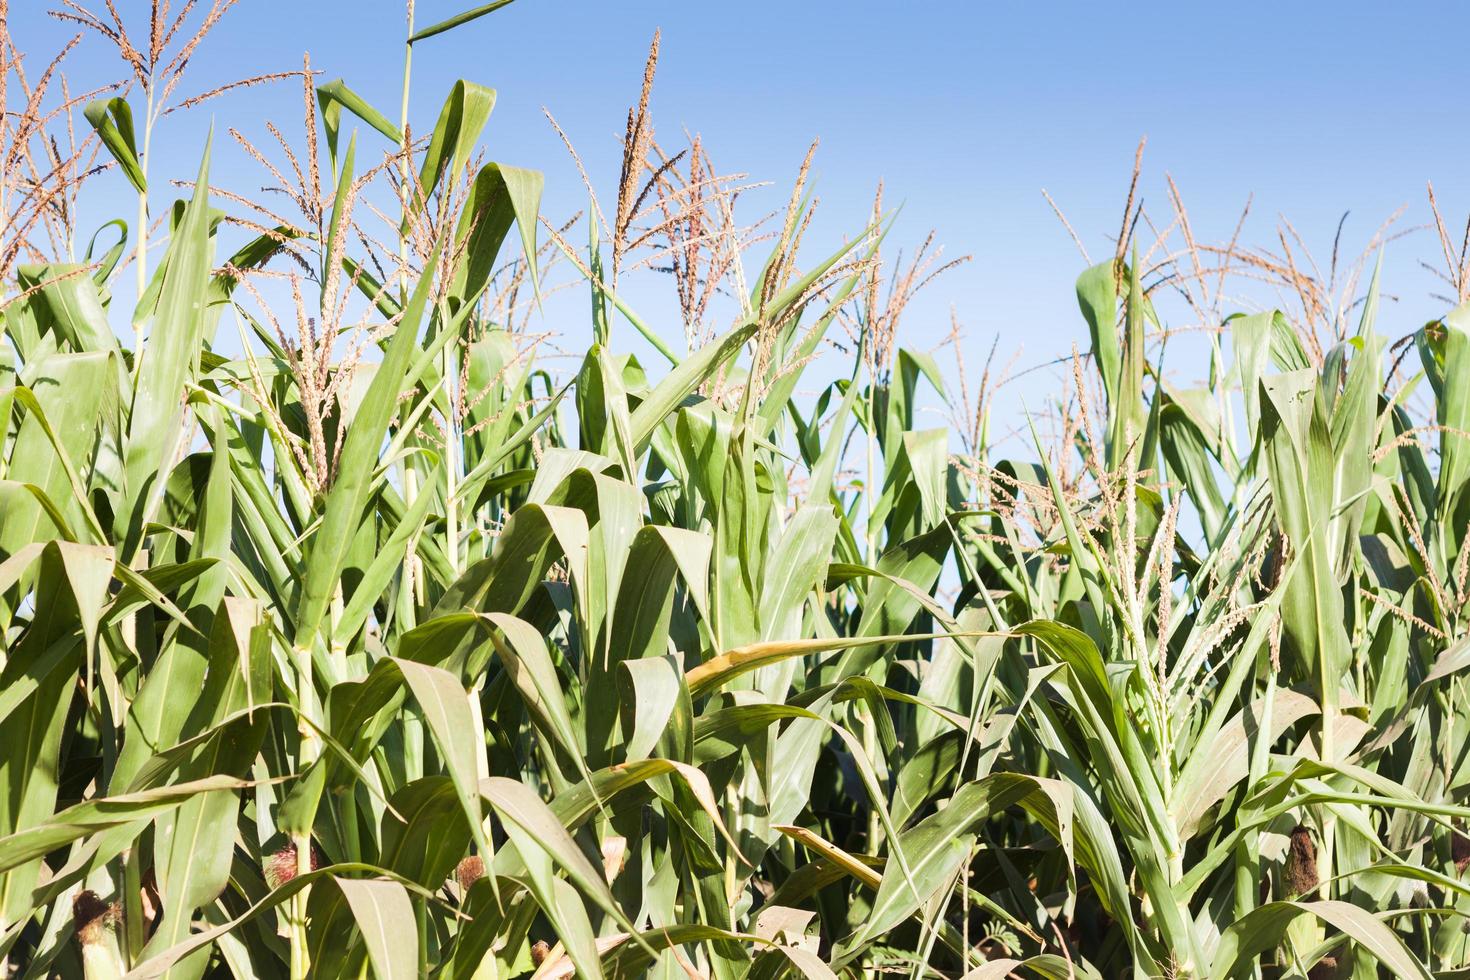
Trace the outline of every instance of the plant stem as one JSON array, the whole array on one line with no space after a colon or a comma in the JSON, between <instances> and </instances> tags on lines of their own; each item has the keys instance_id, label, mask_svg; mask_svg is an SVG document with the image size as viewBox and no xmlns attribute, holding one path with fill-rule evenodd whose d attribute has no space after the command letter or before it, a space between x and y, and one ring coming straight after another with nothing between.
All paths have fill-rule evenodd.
<instances>
[{"instance_id":1,"label":"plant stem","mask_svg":"<svg viewBox=\"0 0 1470 980\"><path fill-rule=\"evenodd\" d=\"M293 649L295 662L298 708L301 714L297 728L300 741L298 772L307 773L321 756L323 746L317 730L308 720L323 724L319 700L316 696L311 647L312 638L302 638ZM310 957L308 948L306 911L310 888L308 884L289 899L286 915L290 944L290 980L304 980L309 975ZM290 835L295 851L296 871L299 875L311 872L312 842L310 828L295 831Z\"/></svg>"},{"instance_id":2,"label":"plant stem","mask_svg":"<svg viewBox=\"0 0 1470 980\"><path fill-rule=\"evenodd\" d=\"M305 980L309 976L310 964L306 926L306 909L310 886L295 893L289 900L286 915L290 946L289 973L291 980ZM297 874L310 872L310 835L292 835L297 849ZM303 854L305 857L305 870L302 869Z\"/></svg>"}]
</instances>

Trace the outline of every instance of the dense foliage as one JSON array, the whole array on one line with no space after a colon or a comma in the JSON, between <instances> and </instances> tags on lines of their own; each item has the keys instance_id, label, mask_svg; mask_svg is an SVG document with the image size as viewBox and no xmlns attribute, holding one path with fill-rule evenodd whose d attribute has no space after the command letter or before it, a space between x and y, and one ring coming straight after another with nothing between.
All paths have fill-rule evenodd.
<instances>
[{"instance_id":1,"label":"dense foliage","mask_svg":"<svg viewBox=\"0 0 1470 980\"><path fill-rule=\"evenodd\" d=\"M935 265L884 272L885 214L828 256L800 255L812 207L803 175L747 277L731 189L699 147L665 157L646 119L653 58L630 120L615 209L589 213L585 248L539 217L541 175L477 155L495 93L460 82L426 138L303 69L306 139L275 172L284 193L259 203L210 187L209 152L185 198L166 211L142 150L172 91L169 30L134 48L132 88L91 96L74 150L48 141L47 80L10 74L0 302L0 950L13 976L217 977L810 976L1450 977L1470 969L1467 766L1470 581L1470 305L1387 342L1375 276L1325 336L1279 311L1215 320L1208 388L1177 389L1159 367L1159 278L1121 245L1076 283L1089 340L1055 435L991 446L985 413L946 393L935 360L896 339L902 305ZM89 147L134 189L161 251L150 269L136 222L104 256L45 250L48 225L66 241ZM542 367L522 313L544 294L555 259L589 291L591 340L568 378ZM644 247L674 275L683 322L663 331L642 322L616 290ZM970 423L956 431L924 425L921 407L947 398ZM669 364L643 365L615 342L636 329ZM130 262L142 289L132 310L112 298ZM721 297L734 306L730 326L710 332ZM473 17L414 33L412 48Z\"/></svg>"}]
</instances>

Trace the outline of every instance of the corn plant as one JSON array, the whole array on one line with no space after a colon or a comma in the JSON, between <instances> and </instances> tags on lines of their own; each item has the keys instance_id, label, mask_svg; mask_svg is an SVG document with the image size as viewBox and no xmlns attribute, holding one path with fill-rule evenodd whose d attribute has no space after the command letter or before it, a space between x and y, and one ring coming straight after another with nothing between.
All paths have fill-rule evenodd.
<instances>
[{"instance_id":1,"label":"corn plant","mask_svg":"<svg viewBox=\"0 0 1470 980\"><path fill-rule=\"evenodd\" d=\"M1378 274L1327 326L1272 310L1214 321L1207 388L1179 389L1164 370L1160 269L1125 246L1077 279L1087 352L1076 354L1059 436L992 442L988 404L949 392L935 356L900 343L905 306L946 264L929 244L894 268L882 199L838 249L812 255L808 157L769 232L738 224L742 178L720 175L699 140L675 154L654 139L650 107L657 39L629 122L610 221L592 195L582 244L541 214L542 175L479 152L496 93L461 80L418 140L406 110L413 51L506 5L497 2L409 33L398 123L348 86L300 71L303 139L271 147L231 134L279 185L267 202L210 185L211 153L152 231L126 94L91 105L92 143L139 192L142 221L100 260L50 250L40 233L70 220L78 167L34 164L46 132L45 87L25 83L25 125L5 129L7 159L32 160L35 180L8 184L0 301L0 954L13 977L707 977L1453 977L1470 967L1466 675L1470 660L1470 276L1448 242L1454 309L1392 342L1383 331ZM587 291L589 319L571 372L550 367L526 316L553 293L556 267ZM670 271L683 323L651 325L619 293L620 276ZM109 287L130 260L143 284L135 309L118 309ZM967 420L954 431L924 425L924 407L946 402ZM168 97L137 64L150 127ZM666 364L618 352L635 332Z\"/></svg>"}]
</instances>

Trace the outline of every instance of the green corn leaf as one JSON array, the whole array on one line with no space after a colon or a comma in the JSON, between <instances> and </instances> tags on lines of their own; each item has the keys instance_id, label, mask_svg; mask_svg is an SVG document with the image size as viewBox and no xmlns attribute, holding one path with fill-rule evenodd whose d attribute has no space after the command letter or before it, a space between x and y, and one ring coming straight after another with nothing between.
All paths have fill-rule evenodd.
<instances>
[{"instance_id":1,"label":"green corn leaf","mask_svg":"<svg viewBox=\"0 0 1470 980\"><path fill-rule=\"evenodd\" d=\"M129 182L139 194L146 193L146 181L138 155L130 106L124 98L118 96L108 99L99 99L88 103L84 110L84 116L96 131L110 154L118 163Z\"/></svg>"},{"instance_id":2,"label":"green corn leaf","mask_svg":"<svg viewBox=\"0 0 1470 980\"><path fill-rule=\"evenodd\" d=\"M320 526L315 535L306 565L300 603L296 613L298 643L309 644L311 637L321 626L363 510L380 449L397 406L398 393L413 383L409 368L433 277L420 279L346 434L336 480L328 494Z\"/></svg>"},{"instance_id":3,"label":"green corn leaf","mask_svg":"<svg viewBox=\"0 0 1470 980\"><path fill-rule=\"evenodd\" d=\"M316 92L334 171L336 167L336 157L341 120L341 112L345 108L385 137L395 146L401 145L404 138L402 132L379 111L368 103L341 79L317 87Z\"/></svg>"},{"instance_id":4,"label":"green corn leaf","mask_svg":"<svg viewBox=\"0 0 1470 980\"><path fill-rule=\"evenodd\" d=\"M477 846L486 856L493 856L493 850L482 826L482 809L476 789L476 775L474 739L480 736L473 725L468 696L455 677L443 669L412 661L394 658L393 662L398 668L405 683L412 692L445 763L454 784Z\"/></svg>"},{"instance_id":5,"label":"green corn leaf","mask_svg":"<svg viewBox=\"0 0 1470 980\"><path fill-rule=\"evenodd\" d=\"M54 263L43 265L21 265L16 270L17 281L24 290L35 292L28 302L35 306L44 306L47 314L41 329L54 330L74 351L108 353L120 351L118 341L108 326L99 283L88 272L89 266L72 263Z\"/></svg>"},{"instance_id":6,"label":"green corn leaf","mask_svg":"<svg viewBox=\"0 0 1470 980\"><path fill-rule=\"evenodd\" d=\"M434 128L419 176L416 200L420 206L426 203L443 181L453 184L467 161L493 109L496 98L496 91L460 79L454 83Z\"/></svg>"},{"instance_id":7,"label":"green corn leaf","mask_svg":"<svg viewBox=\"0 0 1470 980\"><path fill-rule=\"evenodd\" d=\"M544 177L540 172L497 163L487 163L476 174L456 232L456 241L465 251L465 258L457 265L450 290L459 304L471 303L482 293L496 268L500 249L513 221L519 228L523 256L533 291L540 290L537 263L537 228Z\"/></svg>"},{"instance_id":8,"label":"green corn leaf","mask_svg":"<svg viewBox=\"0 0 1470 980\"><path fill-rule=\"evenodd\" d=\"M127 504L118 514L120 532L125 530L124 557L129 558L139 543L145 523L151 519L163 492L163 468L176 451L183 421L184 387L197 368L205 323L205 300L211 261L208 191L210 153L207 149L201 162L194 193L176 227L162 266L163 280L153 318L155 326L146 349L138 353L137 382L132 398L124 461Z\"/></svg>"},{"instance_id":9,"label":"green corn leaf","mask_svg":"<svg viewBox=\"0 0 1470 980\"><path fill-rule=\"evenodd\" d=\"M441 34L497 10L509 5L514 0L495 0L492 2L475 7L416 32L408 38L410 44Z\"/></svg>"},{"instance_id":10,"label":"green corn leaf","mask_svg":"<svg viewBox=\"0 0 1470 980\"><path fill-rule=\"evenodd\" d=\"M211 776L206 778L81 803L60 812L44 822L0 838L0 871L8 871L87 835L176 808L201 793L236 790L246 787L248 783L229 776Z\"/></svg>"},{"instance_id":11,"label":"green corn leaf","mask_svg":"<svg viewBox=\"0 0 1470 980\"><path fill-rule=\"evenodd\" d=\"M1242 963L1252 961L1257 954L1277 946L1282 940L1291 924L1302 916L1313 916L1338 929L1373 955L1397 977L1430 979L1433 975L1407 948L1399 937L1374 915L1348 903L1329 901L1313 902L1276 902L1261 907L1222 932L1210 977L1221 978L1232 976Z\"/></svg>"},{"instance_id":12,"label":"green corn leaf","mask_svg":"<svg viewBox=\"0 0 1470 980\"><path fill-rule=\"evenodd\" d=\"M383 980L412 980L418 976L418 938L413 909L407 890L396 881L384 879L356 879L337 876L333 879L352 911L363 937L376 975Z\"/></svg>"}]
</instances>

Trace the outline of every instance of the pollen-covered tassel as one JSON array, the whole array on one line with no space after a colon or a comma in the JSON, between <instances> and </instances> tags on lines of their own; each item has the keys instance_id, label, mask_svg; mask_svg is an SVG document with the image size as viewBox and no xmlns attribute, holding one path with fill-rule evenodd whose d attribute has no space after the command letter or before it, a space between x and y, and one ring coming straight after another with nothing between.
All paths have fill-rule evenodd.
<instances>
[{"instance_id":1,"label":"pollen-covered tassel","mask_svg":"<svg viewBox=\"0 0 1470 980\"><path fill-rule=\"evenodd\" d=\"M294 879L298 873L297 850L294 842L287 844L269 856L263 866L264 877L270 889L275 890ZM321 865L321 855L318 849L312 844L310 856L310 869L315 872Z\"/></svg>"},{"instance_id":2,"label":"pollen-covered tassel","mask_svg":"<svg viewBox=\"0 0 1470 980\"><path fill-rule=\"evenodd\" d=\"M1295 896L1303 896L1315 891L1319 884L1316 847L1308 828L1299 824L1291 831L1289 848L1285 864L1285 880L1290 892Z\"/></svg>"},{"instance_id":3,"label":"pollen-covered tassel","mask_svg":"<svg viewBox=\"0 0 1470 980\"><path fill-rule=\"evenodd\" d=\"M105 902L92 890L83 890L76 895L72 903L74 931L81 948L84 976L88 980L115 980L122 977L126 971L121 954L118 936L121 910L117 902Z\"/></svg>"}]
</instances>

